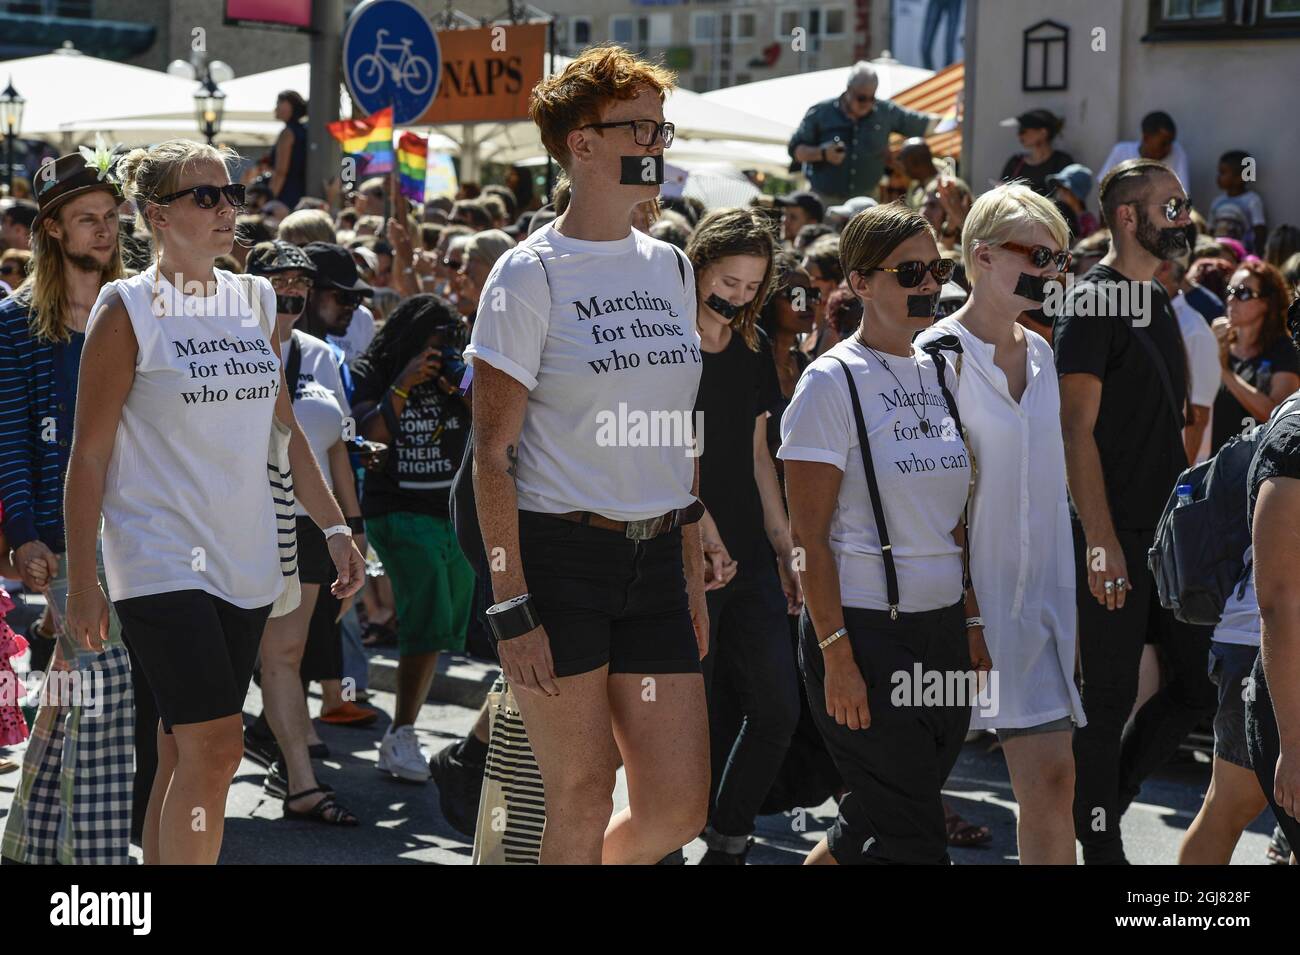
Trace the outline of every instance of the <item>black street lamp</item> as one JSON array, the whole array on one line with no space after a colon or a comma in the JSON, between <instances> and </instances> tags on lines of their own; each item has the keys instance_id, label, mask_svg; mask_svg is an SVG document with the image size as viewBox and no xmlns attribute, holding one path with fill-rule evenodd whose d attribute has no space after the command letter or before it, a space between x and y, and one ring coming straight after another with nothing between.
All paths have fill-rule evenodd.
<instances>
[{"instance_id":1,"label":"black street lamp","mask_svg":"<svg viewBox=\"0 0 1300 955\"><path fill-rule=\"evenodd\" d=\"M219 133L223 117L225 93L219 89L209 73L194 95L197 119L200 131L204 134L209 145L213 143L215 137Z\"/></svg>"},{"instance_id":2,"label":"black street lamp","mask_svg":"<svg viewBox=\"0 0 1300 955\"><path fill-rule=\"evenodd\" d=\"M20 132L22 115L25 101L14 88L11 77L8 86L0 95L0 124L3 128L6 140L8 193L12 197L13 187L14 143Z\"/></svg>"}]
</instances>

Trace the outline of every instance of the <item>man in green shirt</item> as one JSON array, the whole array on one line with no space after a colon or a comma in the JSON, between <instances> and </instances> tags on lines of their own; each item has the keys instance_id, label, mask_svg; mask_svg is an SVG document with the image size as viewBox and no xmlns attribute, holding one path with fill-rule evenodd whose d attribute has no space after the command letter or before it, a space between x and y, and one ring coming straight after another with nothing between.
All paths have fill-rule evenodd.
<instances>
[{"instance_id":1,"label":"man in green shirt","mask_svg":"<svg viewBox=\"0 0 1300 955\"><path fill-rule=\"evenodd\" d=\"M878 81L874 67L861 60L850 71L846 90L840 95L816 104L809 109L789 143L789 152L793 160L803 164L812 189L829 203L841 203L853 196L877 196L879 181L885 168L890 134L896 132L907 137L928 135L938 124L941 117L908 109L875 97Z\"/></svg>"}]
</instances>

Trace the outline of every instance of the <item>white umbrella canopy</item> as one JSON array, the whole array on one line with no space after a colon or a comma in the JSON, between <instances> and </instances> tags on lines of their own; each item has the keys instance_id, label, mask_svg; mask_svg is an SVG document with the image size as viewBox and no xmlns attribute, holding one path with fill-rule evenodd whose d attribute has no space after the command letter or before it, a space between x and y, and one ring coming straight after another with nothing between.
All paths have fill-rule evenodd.
<instances>
[{"instance_id":1,"label":"white umbrella canopy","mask_svg":"<svg viewBox=\"0 0 1300 955\"><path fill-rule=\"evenodd\" d=\"M841 67L753 82L701 94L705 100L740 110L752 109L758 103L766 120L789 126L791 135L810 106L844 91L851 67ZM934 71L900 64L892 60L876 60L871 62L878 75L877 97L886 99L909 88L933 75Z\"/></svg>"},{"instance_id":2,"label":"white umbrella canopy","mask_svg":"<svg viewBox=\"0 0 1300 955\"><path fill-rule=\"evenodd\" d=\"M151 103L160 97L172 97L183 94L189 98L189 117L194 117L193 83L156 71L89 56L69 47L52 53L0 62L0 76L12 82L15 89L25 100L20 136L35 138L58 138L63 124L79 120L95 120L102 116L127 112L133 103Z\"/></svg>"}]
</instances>

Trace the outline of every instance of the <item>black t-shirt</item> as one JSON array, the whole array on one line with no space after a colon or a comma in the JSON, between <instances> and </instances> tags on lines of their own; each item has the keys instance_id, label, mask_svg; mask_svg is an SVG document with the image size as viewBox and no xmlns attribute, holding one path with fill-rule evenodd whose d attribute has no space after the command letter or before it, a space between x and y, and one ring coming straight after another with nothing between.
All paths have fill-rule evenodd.
<instances>
[{"instance_id":1,"label":"black t-shirt","mask_svg":"<svg viewBox=\"0 0 1300 955\"><path fill-rule=\"evenodd\" d=\"M1180 423L1151 356L1124 315L1135 311L1134 296L1150 295L1150 322L1144 330L1164 361L1178 410L1186 405L1187 361L1180 331L1171 303L1158 282L1131 283L1115 269L1098 264L1073 286L1062 314L1055 316L1053 346L1058 375L1086 373L1101 379L1103 388L1094 434L1097 443L1112 520L1116 529L1154 530L1177 477L1187 465Z\"/></svg>"},{"instance_id":2,"label":"black t-shirt","mask_svg":"<svg viewBox=\"0 0 1300 955\"><path fill-rule=\"evenodd\" d=\"M1248 519L1252 527L1259 489L1264 481L1273 477L1300 478L1300 392L1297 392L1275 411L1257 445L1248 474Z\"/></svg>"},{"instance_id":3,"label":"black t-shirt","mask_svg":"<svg viewBox=\"0 0 1300 955\"><path fill-rule=\"evenodd\" d=\"M400 418L394 428L391 407L383 397L391 383L363 367L355 379L353 406L364 402L379 401L392 435L385 469L381 472L366 471L363 478L362 517L375 517L394 512L411 512L449 518L449 495L454 476L461 463L468 434L470 417L459 398L446 395L431 381L412 388Z\"/></svg>"},{"instance_id":4,"label":"black t-shirt","mask_svg":"<svg viewBox=\"0 0 1300 955\"><path fill-rule=\"evenodd\" d=\"M769 340L759 331L759 351L750 350L739 333L733 332L728 345L718 353L703 352L703 368L695 409L701 421L700 497L710 513L732 558L740 562L752 557L766 538L761 501L754 473L754 433L756 417L774 409L782 399Z\"/></svg>"},{"instance_id":5,"label":"black t-shirt","mask_svg":"<svg viewBox=\"0 0 1300 955\"><path fill-rule=\"evenodd\" d=\"M1283 336L1256 358L1240 359L1229 355L1230 369L1247 382L1267 394L1272 385L1272 376L1279 372L1300 373L1300 357L1291 341ZM1221 385L1213 406L1212 432L1210 454L1216 453L1229 438L1241 432L1248 424L1253 425L1254 420L1225 385Z\"/></svg>"},{"instance_id":6,"label":"black t-shirt","mask_svg":"<svg viewBox=\"0 0 1300 955\"><path fill-rule=\"evenodd\" d=\"M1074 163L1073 157L1064 151L1054 150L1045 162L1035 165L1028 162L1024 154L1018 154L1011 157L1004 166L1001 179L1006 182L1023 179L1037 192L1045 196L1053 194L1054 186L1046 181L1047 176L1061 171L1066 167Z\"/></svg>"},{"instance_id":7,"label":"black t-shirt","mask_svg":"<svg viewBox=\"0 0 1300 955\"><path fill-rule=\"evenodd\" d=\"M783 462L776 456L781 444L781 434L780 425L781 419L792 398L781 393L778 374L776 390L776 402L767 421L767 438L769 449L776 463L778 477L784 491ZM790 350L794 356L798 376L812 361L812 357L796 348Z\"/></svg>"}]
</instances>

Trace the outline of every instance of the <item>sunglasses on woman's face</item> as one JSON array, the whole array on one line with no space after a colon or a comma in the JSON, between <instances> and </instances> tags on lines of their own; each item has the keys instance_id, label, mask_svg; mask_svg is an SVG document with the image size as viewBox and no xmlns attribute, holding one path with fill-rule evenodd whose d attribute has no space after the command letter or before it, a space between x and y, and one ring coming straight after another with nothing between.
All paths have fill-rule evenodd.
<instances>
[{"instance_id":1,"label":"sunglasses on woman's face","mask_svg":"<svg viewBox=\"0 0 1300 955\"><path fill-rule=\"evenodd\" d=\"M793 302L798 301L801 297L804 302L811 304L819 303L821 299L821 290L813 286L791 285L781 290L780 294L789 301Z\"/></svg>"},{"instance_id":2,"label":"sunglasses on woman's face","mask_svg":"<svg viewBox=\"0 0 1300 955\"><path fill-rule=\"evenodd\" d=\"M1258 291L1244 285L1236 286L1231 285L1226 288L1225 292L1227 299L1235 299L1239 301L1247 301L1257 298L1261 298L1262 294Z\"/></svg>"},{"instance_id":3,"label":"sunglasses on woman's face","mask_svg":"<svg viewBox=\"0 0 1300 955\"><path fill-rule=\"evenodd\" d=\"M896 267L878 267L869 271L877 271L894 273L899 285L904 288L912 288L920 286L927 271L942 285L951 277L956 264L953 259L939 258L927 264L918 260L899 263Z\"/></svg>"},{"instance_id":4,"label":"sunglasses on woman's face","mask_svg":"<svg viewBox=\"0 0 1300 955\"><path fill-rule=\"evenodd\" d=\"M1003 242L1002 247L1025 255L1033 266L1037 268L1043 268L1053 263L1057 271L1062 273L1068 270L1072 261L1072 256L1070 252L1064 251L1055 252L1048 247L1040 245L1028 246L1013 242Z\"/></svg>"},{"instance_id":5,"label":"sunglasses on woman's face","mask_svg":"<svg viewBox=\"0 0 1300 955\"><path fill-rule=\"evenodd\" d=\"M159 205L167 205L176 199L193 193L195 204L201 209L211 209L217 206L222 194L236 210L244 206L246 197L246 186L240 183L231 183L224 185L199 185L157 198L154 202Z\"/></svg>"}]
</instances>

